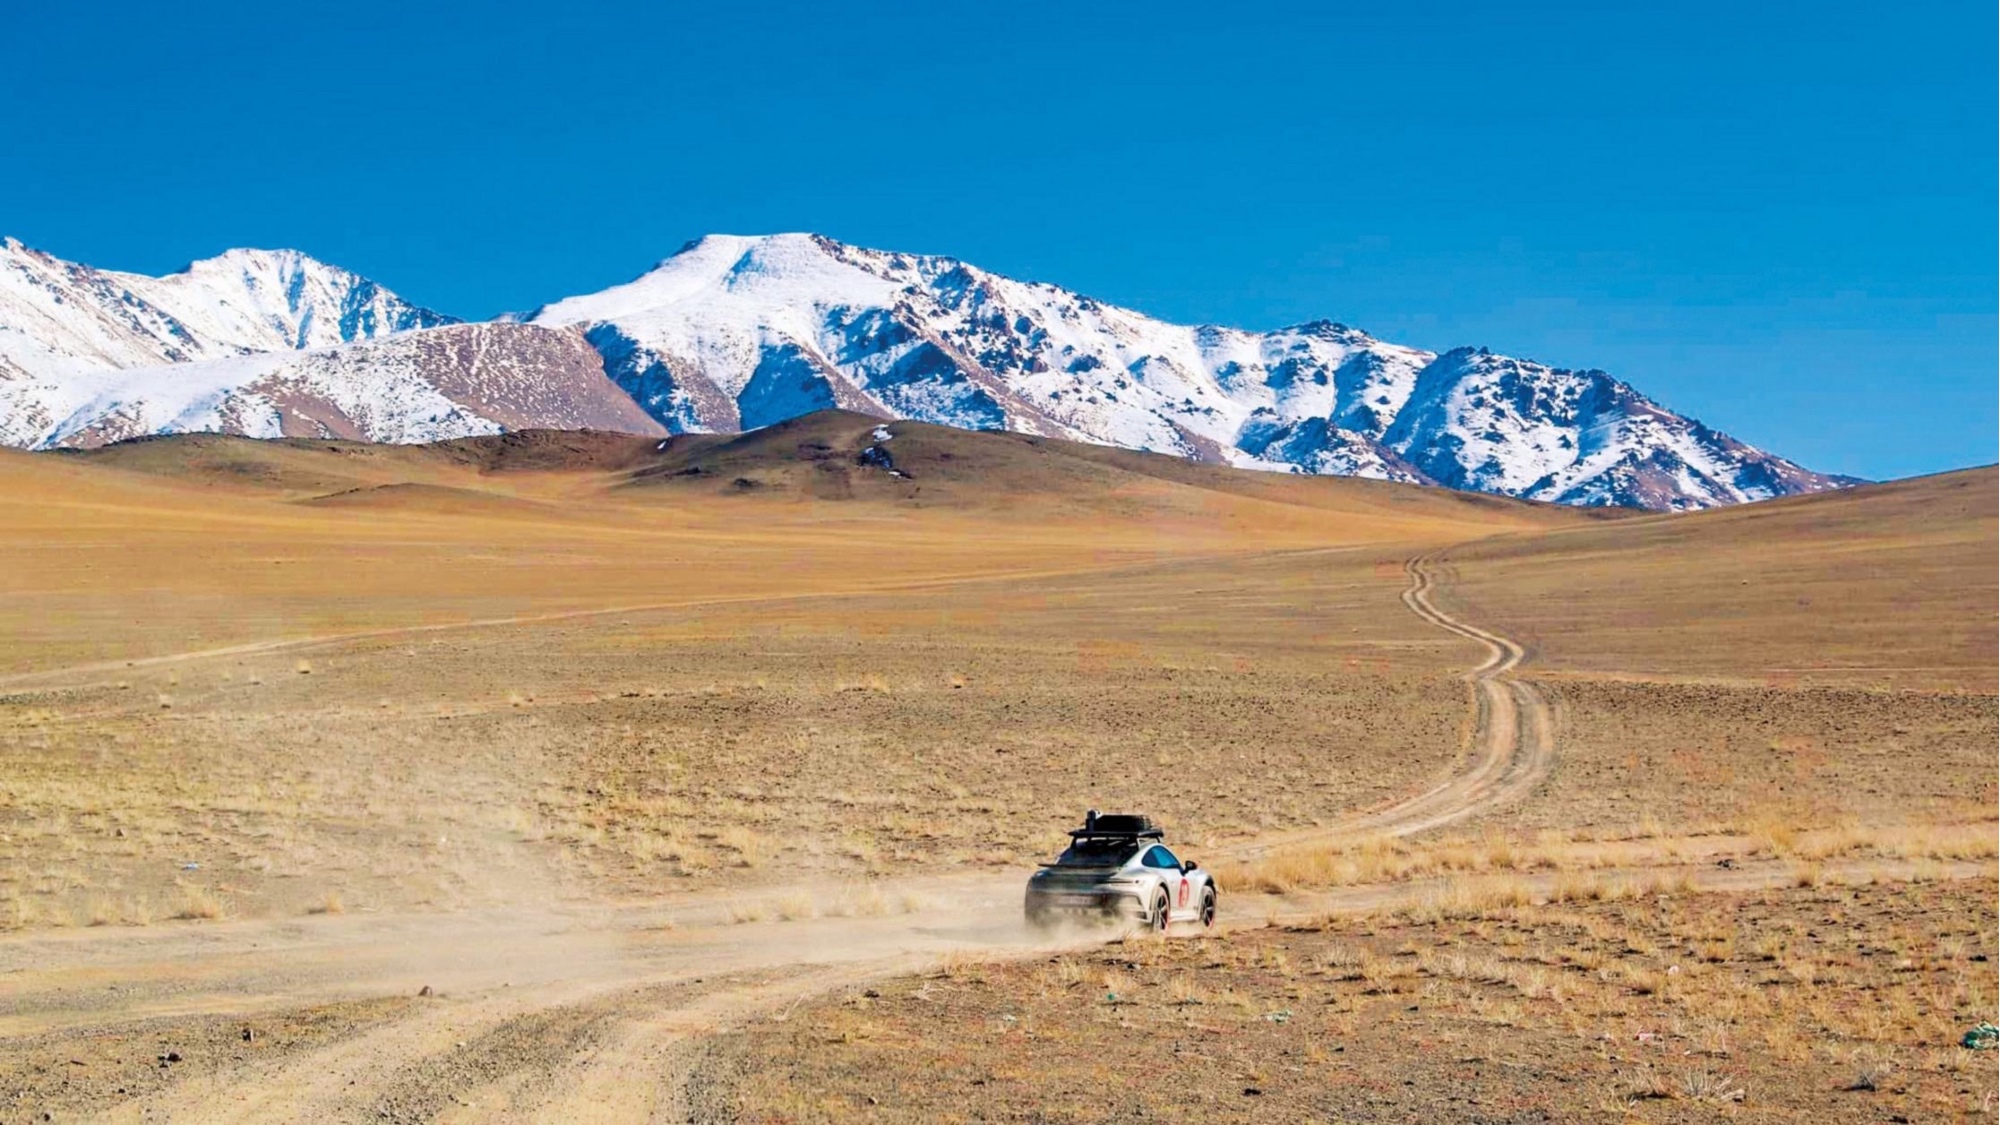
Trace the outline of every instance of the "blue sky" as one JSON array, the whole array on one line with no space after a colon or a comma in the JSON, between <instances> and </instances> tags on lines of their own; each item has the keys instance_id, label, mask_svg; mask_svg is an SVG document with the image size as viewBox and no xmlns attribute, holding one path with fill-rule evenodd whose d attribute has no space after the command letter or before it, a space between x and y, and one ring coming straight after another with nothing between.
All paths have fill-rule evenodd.
<instances>
[{"instance_id":1,"label":"blue sky","mask_svg":"<svg viewBox=\"0 0 2000 1125\"><path fill-rule=\"evenodd\" d=\"M294 246L376 278L414 300L465 317L523 308L623 281L699 233L813 230L865 245L954 255L1014 276L1051 281L1170 319L1269 327L1327 316L1421 347L1477 344L1562 365L1603 367L1673 407L1816 468L1885 478L1996 460L1995 10L1993 4L1306 4L726 5L620 4L144 4L112 3L24 5L10 15L10 59L0 71L0 233L97 265L159 273L233 245Z\"/></svg>"}]
</instances>

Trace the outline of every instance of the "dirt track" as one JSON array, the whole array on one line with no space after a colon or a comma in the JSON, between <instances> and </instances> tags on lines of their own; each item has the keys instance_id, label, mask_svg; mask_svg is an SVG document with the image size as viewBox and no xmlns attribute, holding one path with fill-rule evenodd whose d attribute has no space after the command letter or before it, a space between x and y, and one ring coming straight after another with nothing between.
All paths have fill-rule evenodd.
<instances>
[{"instance_id":1,"label":"dirt track","mask_svg":"<svg viewBox=\"0 0 2000 1125\"><path fill-rule=\"evenodd\" d=\"M1472 815L1490 807L1524 798L1556 764L1551 707L1534 685L1511 676L1526 655L1520 643L1461 621L1436 607L1430 598L1437 586L1441 552L1412 559L1407 568L1412 580L1402 599L1413 613L1434 625L1487 647L1489 659L1464 675L1476 693L1475 766L1433 790L1362 820L1355 828L1401 836L1423 832Z\"/></svg>"},{"instance_id":2,"label":"dirt track","mask_svg":"<svg viewBox=\"0 0 2000 1125\"><path fill-rule=\"evenodd\" d=\"M1556 764L1551 707L1535 686L1512 675L1526 654L1514 640L1461 621L1434 605L1444 551L1414 557L1405 564L1410 581L1401 598L1413 614L1443 630L1479 644L1489 652L1486 660L1463 675L1474 697L1469 761L1432 789L1326 829L1270 836L1241 851L1252 856L1278 846L1361 835L1409 836L1432 830L1527 796Z\"/></svg>"},{"instance_id":3,"label":"dirt track","mask_svg":"<svg viewBox=\"0 0 2000 1125\"><path fill-rule=\"evenodd\" d=\"M898 881L892 892L917 896L925 908L910 914L733 925L729 896L686 897L635 908L510 908L480 913L336 916L157 927L139 935L99 930L36 934L0 942L0 1035L13 1038L70 1034L156 1021L162 1043L171 1043L181 1022L206 1018L279 1026L307 1006L426 996L385 1019L356 1019L307 1048L184 1058L178 1078L115 1106L113 1120L681 1120L697 1114L687 1089L704 1033L753 1017L781 1018L800 999L861 980L920 967L956 953L999 955L1104 939L1095 932L1052 943L1021 926L1017 895L1024 872ZM1410 561L1404 601L1413 614L1487 648L1487 660L1466 674L1476 706L1464 767L1426 792L1312 835L1419 833L1527 795L1555 762L1548 704L1535 688L1511 676L1524 655L1518 643L1452 618L1432 602L1442 565L1434 554ZM1271 909L1302 912L1366 908L1426 892L1420 884L1236 906L1238 919ZM1776 870L1730 872L1736 880L1779 879ZM1306 837L1260 840L1257 851Z\"/></svg>"}]
</instances>

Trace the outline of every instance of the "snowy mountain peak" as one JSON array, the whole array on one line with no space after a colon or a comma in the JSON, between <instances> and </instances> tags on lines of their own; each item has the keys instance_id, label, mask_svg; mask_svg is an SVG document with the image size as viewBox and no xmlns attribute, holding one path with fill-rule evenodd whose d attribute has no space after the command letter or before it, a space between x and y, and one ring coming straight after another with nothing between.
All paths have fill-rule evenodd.
<instances>
[{"instance_id":1,"label":"snowy mountain peak","mask_svg":"<svg viewBox=\"0 0 2000 1125\"><path fill-rule=\"evenodd\" d=\"M414 306L367 279L292 249L271 250L239 248L191 263L181 271L158 279L140 278L164 286L177 286L185 295L182 300L203 302L230 333L254 341L265 330L274 331L293 349L329 346L413 329L455 323L456 319Z\"/></svg>"},{"instance_id":2,"label":"snowy mountain peak","mask_svg":"<svg viewBox=\"0 0 2000 1125\"><path fill-rule=\"evenodd\" d=\"M455 322L452 318L415 306L371 281L293 250L234 249L160 277L103 270L60 259L8 238L0 252L0 376L54 378L85 371L186 362L266 351L326 347Z\"/></svg>"},{"instance_id":3,"label":"snowy mountain peak","mask_svg":"<svg viewBox=\"0 0 2000 1125\"><path fill-rule=\"evenodd\" d=\"M1278 330L1281 331L1346 344L1365 345L1374 342L1374 338L1363 331L1335 321L1320 319Z\"/></svg>"},{"instance_id":4,"label":"snowy mountain peak","mask_svg":"<svg viewBox=\"0 0 2000 1125\"><path fill-rule=\"evenodd\" d=\"M1840 486L1845 481L1812 473L1672 412L1599 370L1570 371L1469 347L1437 353L1390 343L1327 319L1265 332L1168 323L1045 283L1017 281L948 257L861 248L811 233L699 237L628 282L465 331L363 278L294 250L231 250L157 279L67 263L8 239L0 243L0 443L83 444L163 429L232 428L237 432L336 433L393 441L535 423L712 432L756 428L825 408L1098 442L1271 471L1380 477L1575 504L1687 509ZM578 352L594 356L599 373L587 379L575 369Z\"/></svg>"},{"instance_id":5,"label":"snowy mountain peak","mask_svg":"<svg viewBox=\"0 0 2000 1125\"><path fill-rule=\"evenodd\" d=\"M1279 471L1362 475L1479 489L1571 503L1697 508L1840 484L1759 452L1671 413L1601 372L1560 370L1470 347L1438 354L1385 342L1328 319L1263 333L1223 327L1173 325L1043 283L1022 283L949 258L866 249L808 233L761 236L713 235L695 240L631 283L544 306L533 322L580 327L605 358L606 371L661 423L673 430L737 430L832 406L975 428L1009 428Z\"/></svg>"},{"instance_id":6,"label":"snowy mountain peak","mask_svg":"<svg viewBox=\"0 0 2000 1125\"><path fill-rule=\"evenodd\" d=\"M235 269L254 269L261 270L315 267L334 273L352 276L343 268L319 262L299 250L287 248L269 249L239 247L227 249L217 255L191 262L176 273L207 273Z\"/></svg>"}]
</instances>

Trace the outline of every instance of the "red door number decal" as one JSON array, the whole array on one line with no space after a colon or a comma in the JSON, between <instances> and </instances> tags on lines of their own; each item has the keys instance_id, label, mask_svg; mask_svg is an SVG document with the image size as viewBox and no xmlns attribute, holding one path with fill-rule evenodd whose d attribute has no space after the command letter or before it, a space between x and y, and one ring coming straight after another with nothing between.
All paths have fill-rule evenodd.
<instances>
[{"instance_id":1,"label":"red door number decal","mask_svg":"<svg viewBox=\"0 0 2000 1125\"><path fill-rule=\"evenodd\" d=\"M1189 880L1183 879L1179 887L1177 907L1186 907L1189 894Z\"/></svg>"}]
</instances>

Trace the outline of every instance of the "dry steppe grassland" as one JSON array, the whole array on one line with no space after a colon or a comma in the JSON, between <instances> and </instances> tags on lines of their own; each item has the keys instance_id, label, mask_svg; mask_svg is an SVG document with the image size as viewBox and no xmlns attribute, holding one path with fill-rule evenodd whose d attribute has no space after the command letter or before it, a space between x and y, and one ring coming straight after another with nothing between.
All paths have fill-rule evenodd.
<instances>
[{"instance_id":1,"label":"dry steppe grassland","mask_svg":"<svg viewBox=\"0 0 2000 1125\"><path fill-rule=\"evenodd\" d=\"M1994 1012L1995 474L1989 469L1683 517L1581 512L1374 482L1274 477L1051 441L894 424L895 476L857 461L879 421L835 412L737 438L527 434L416 448L190 437L0 460L0 917L0 1121L54 1114L256 1120L728 1119L761 1121L1172 1118L1419 1120L1933 1120L1992 1111L1994 1067L1955 1037ZM1208 937L1039 944L1007 927L1021 875L1083 807L1145 809L1225 881L1226 926ZM1531 784L1407 837L1350 828L1477 766L1491 733L1466 674L1487 652L1411 612L1412 559L1424 559L1438 610L1523 646L1517 677L1547 702L1551 757Z\"/></svg>"}]
</instances>

